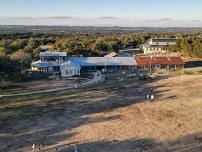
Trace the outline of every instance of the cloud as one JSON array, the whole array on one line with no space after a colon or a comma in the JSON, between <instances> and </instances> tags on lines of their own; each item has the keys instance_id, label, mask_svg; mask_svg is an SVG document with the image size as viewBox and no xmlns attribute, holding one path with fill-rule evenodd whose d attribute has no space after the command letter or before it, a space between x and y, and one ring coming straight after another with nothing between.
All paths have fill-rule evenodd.
<instances>
[{"instance_id":1,"label":"cloud","mask_svg":"<svg viewBox=\"0 0 202 152\"><path fill-rule=\"evenodd\" d=\"M143 21L147 22L166 22L175 21L173 19L169 18L163 18L161 19L156 19L146 20Z\"/></svg>"},{"instance_id":2,"label":"cloud","mask_svg":"<svg viewBox=\"0 0 202 152\"><path fill-rule=\"evenodd\" d=\"M109 18L109 20L114 19L119 19L119 18L111 16L105 16L97 18L99 19L103 19L101 20L106 19L108 20Z\"/></svg>"},{"instance_id":3,"label":"cloud","mask_svg":"<svg viewBox=\"0 0 202 152\"><path fill-rule=\"evenodd\" d=\"M95 17L84 18L80 17L62 16L52 16L48 17L0 17L0 25L52 25L73 26L114 26L135 27L142 27L140 26L149 27L202 27L202 21L198 19L190 20L178 20L170 18L150 19L140 19L133 17L119 17L121 18L111 16Z\"/></svg>"},{"instance_id":4,"label":"cloud","mask_svg":"<svg viewBox=\"0 0 202 152\"><path fill-rule=\"evenodd\" d=\"M52 17L45 17L43 18L54 19L74 19L76 17L66 16L54 16Z\"/></svg>"},{"instance_id":5,"label":"cloud","mask_svg":"<svg viewBox=\"0 0 202 152\"><path fill-rule=\"evenodd\" d=\"M150 25L148 26L163 27L202 27L202 21L200 20L190 20L192 19L183 20L168 18L162 18L160 19L156 19L142 20L144 21L140 24L146 24L147 26Z\"/></svg>"},{"instance_id":6,"label":"cloud","mask_svg":"<svg viewBox=\"0 0 202 152\"><path fill-rule=\"evenodd\" d=\"M201 20L190 20L193 22L202 22Z\"/></svg>"}]
</instances>

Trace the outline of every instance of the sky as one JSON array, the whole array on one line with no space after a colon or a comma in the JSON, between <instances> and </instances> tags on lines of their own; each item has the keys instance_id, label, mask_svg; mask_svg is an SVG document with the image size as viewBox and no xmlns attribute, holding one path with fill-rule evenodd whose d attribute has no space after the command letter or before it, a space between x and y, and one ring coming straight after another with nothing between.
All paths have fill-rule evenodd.
<instances>
[{"instance_id":1,"label":"sky","mask_svg":"<svg viewBox=\"0 0 202 152\"><path fill-rule=\"evenodd\" d=\"M3 25L59 25L82 26L125 26L129 27L146 26L167 27L176 26L198 27L202 27L202 0L0 0L0 24Z\"/></svg>"}]
</instances>

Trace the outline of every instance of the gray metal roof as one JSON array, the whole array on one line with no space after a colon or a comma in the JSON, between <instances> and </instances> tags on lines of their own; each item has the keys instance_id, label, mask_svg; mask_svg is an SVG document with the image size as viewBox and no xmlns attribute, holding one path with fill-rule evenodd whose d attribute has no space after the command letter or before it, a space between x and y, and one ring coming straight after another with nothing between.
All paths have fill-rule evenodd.
<instances>
[{"instance_id":1,"label":"gray metal roof","mask_svg":"<svg viewBox=\"0 0 202 152\"><path fill-rule=\"evenodd\" d=\"M56 57L63 57L67 56L67 53L65 52L53 52L48 51L44 52L40 52L40 56L43 57L53 57L51 56Z\"/></svg>"},{"instance_id":2,"label":"gray metal roof","mask_svg":"<svg viewBox=\"0 0 202 152\"><path fill-rule=\"evenodd\" d=\"M77 68L77 69L81 69L81 67L79 63L78 63L70 60L66 62L62 64L61 63L60 69L62 70L66 68L66 67L73 66Z\"/></svg>"},{"instance_id":3,"label":"gray metal roof","mask_svg":"<svg viewBox=\"0 0 202 152\"><path fill-rule=\"evenodd\" d=\"M31 65L31 66L40 68L52 66L52 64L47 62L37 61L35 63L34 61Z\"/></svg>"},{"instance_id":4,"label":"gray metal roof","mask_svg":"<svg viewBox=\"0 0 202 152\"><path fill-rule=\"evenodd\" d=\"M137 65L136 61L134 57L70 57L66 59L77 63L81 65L82 66L106 66L104 65L109 66L117 65L128 66L135 66Z\"/></svg>"},{"instance_id":5,"label":"gray metal roof","mask_svg":"<svg viewBox=\"0 0 202 152\"><path fill-rule=\"evenodd\" d=\"M61 64L60 62L50 61L52 62L44 61L38 60L40 61L32 62L31 66L34 67L42 68L45 67L58 66L62 65Z\"/></svg>"},{"instance_id":6,"label":"gray metal roof","mask_svg":"<svg viewBox=\"0 0 202 152\"><path fill-rule=\"evenodd\" d=\"M152 38L152 42L159 43L157 42L162 43L160 42L165 43L172 43L177 42L177 39L175 38Z\"/></svg>"},{"instance_id":7,"label":"gray metal roof","mask_svg":"<svg viewBox=\"0 0 202 152\"><path fill-rule=\"evenodd\" d=\"M143 47L148 48L168 48L170 46L168 45L152 45L148 43L147 43L143 45L145 46Z\"/></svg>"}]
</instances>

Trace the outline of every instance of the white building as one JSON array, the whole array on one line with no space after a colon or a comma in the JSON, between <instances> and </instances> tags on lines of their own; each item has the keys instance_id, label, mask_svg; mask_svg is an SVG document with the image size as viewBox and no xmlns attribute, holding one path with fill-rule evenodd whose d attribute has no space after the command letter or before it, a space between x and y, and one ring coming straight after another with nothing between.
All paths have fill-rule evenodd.
<instances>
[{"instance_id":1,"label":"white building","mask_svg":"<svg viewBox=\"0 0 202 152\"><path fill-rule=\"evenodd\" d=\"M76 76L80 76L80 74L81 66L77 63L72 61L68 61L66 62L60 65L62 66L60 66L61 76L62 78L66 78Z\"/></svg>"},{"instance_id":2,"label":"white building","mask_svg":"<svg viewBox=\"0 0 202 152\"><path fill-rule=\"evenodd\" d=\"M108 70L114 70L132 67L136 69L137 65L136 61L134 57L67 57L67 62L63 63L60 68L61 72L61 77L64 78L75 76L79 76L81 72L81 71L85 71Z\"/></svg>"},{"instance_id":3,"label":"white building","mask_svg":"<svg viewBox=\"0 0 202 152\"><path fill-rule=\"evenodd\" d=\"M163 54L168 53L168 50L171 45L175 45L177 41L177 38L152 38L150 39L149 39L147 43L143 44L143 47L142 48L144 52L144 54Z\"/></svg>"},{"instance_id":4,"label":"white building","mask_svg":"<svg viewBox=\"0 0 202 152\"><path fill-rule=\"evenodd\" d=\"M90 71L103 70L107 71L108 70L112 71L113 70L127 68L135 68L138 66L134 57L67 57L65 52L41 52L40 55L40 60L32 63L31 66L32 67L32 71L36 71L42 73L50 73L50 74L54 73L61 74L61 78L66 78L74 76L80 76L81 71Z\"/></svg>"},{"instance_id":5,"label":"white building","mask_svg":"<svg viewBox=\"0 0 202 152\"><path fill-rule=\"evenodd\" d=\"M31 66L32 71L35 71L43 73L59 73L60 71L60 65L65 62L66 62L66 56L67 56L66 52L51 52L47 51L45 52L40 52L40 60L32 63Z\"/></svg>"}]
</instances>

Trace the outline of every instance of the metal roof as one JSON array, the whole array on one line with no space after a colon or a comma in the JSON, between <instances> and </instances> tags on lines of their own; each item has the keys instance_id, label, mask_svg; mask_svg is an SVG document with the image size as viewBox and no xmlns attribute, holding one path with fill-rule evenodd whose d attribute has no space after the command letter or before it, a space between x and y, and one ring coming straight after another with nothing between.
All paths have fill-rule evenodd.
<instances>
[{"instance_id":1,"label":"metal roof","mask_svg":"<svg viewBox=\"0 0 202 152\"><path fill-rule=\"evenodd\" d=\"M103 57L113 57L117 56L117 53L116 52L112 52L108 54Z\"/></svg>"},{"instance_id":2,"label":"metal roof","mask_svg":"<svg viewBox=\"0 0 202 152\"><path fill-rule=\"evenodd\" d=\"M162 56L135 56L135 58L137 62L138 65L141 66L149 66L150 64L155 65L184 65L184 62L181 57L177 57L176 55L176 57Z\"/></svg>"},{"instance_id":3,"label":"metal roof","mask_svg":"<svg viewBox=\"0 0 202 152\"><path fill-rule=\"evenodd\" d=\"M159 42L167 43L165 42L172 43L177 42L177 39L175 38L152 38L152 40L151 38L152 42L159 43L157 42L161 43Z\"/></svg>"},{"instance_id":4,"label":"metal roof","mask_svg":"<svg viewBox=\"0 0 202 152\"><path fill-rule=\"evenodd\" d=\"M59 66L62 64L60 62L50 61L52 62L44 61L38 60L40 61L32 62L31 66L34 67L42 68L45 67L55 66Z\"/></svg>"},{"instance_id":5,"label":"metal roof","mask_svg":"<svg viewBox=\"0 0 202 152\"><path fill-rule=\"evenodd\" d=\"M33 62L31 65L31 66L40 68L52 66L52 64L47 62L43 62L39 60L40 61Z\"/></svg>"},{"instance_id":6,"label":"metal roof","mask_svg":"<svg viewBox=\"0 0 202 152\"><path fill-rule=\"evenodd\" d=\"M168 45L152 45L148 43L147 43L143 45L145 46L143 47L148 48L168 48L170 46Z\"/></svg>"},{"instance_id":7,"label":"metal roof","mask_svg":"<svg viewBox=\"0 0 202 152\"><path fill-rule=\"evenodd\" d=\"M70 60L66 62L62 64L61 63L60 69L62 70L69 66L73 66L77 68L77 69L81 69L81 67L79 63L78 63Z\"/></svg>"},{"instance_id":8,"label":"metal roof","mask_svg":"<svg viewBox=\"0 0 202 152\"><path fill-rule=\"evenodd\" d=\"M134 57L70 57L66 59L77 63L78 63L82 66L106 66L104 65L109 66L117 65L128 66L133 66L137 65L136 61L135 61Z\"/></svg>"},{"instance_id":9,"label":"metal roof","mask_svg":"<svg viewBox=\"0 0 202 152\"><path fill-rule=\"evenodd\" d=\"M63 57L67 56L67 53L65 52L54 52L47 51L43 52L40 52L40 56L43 57L53 57L51 56L56 57Z\"/></svg>"}]
</instances>

